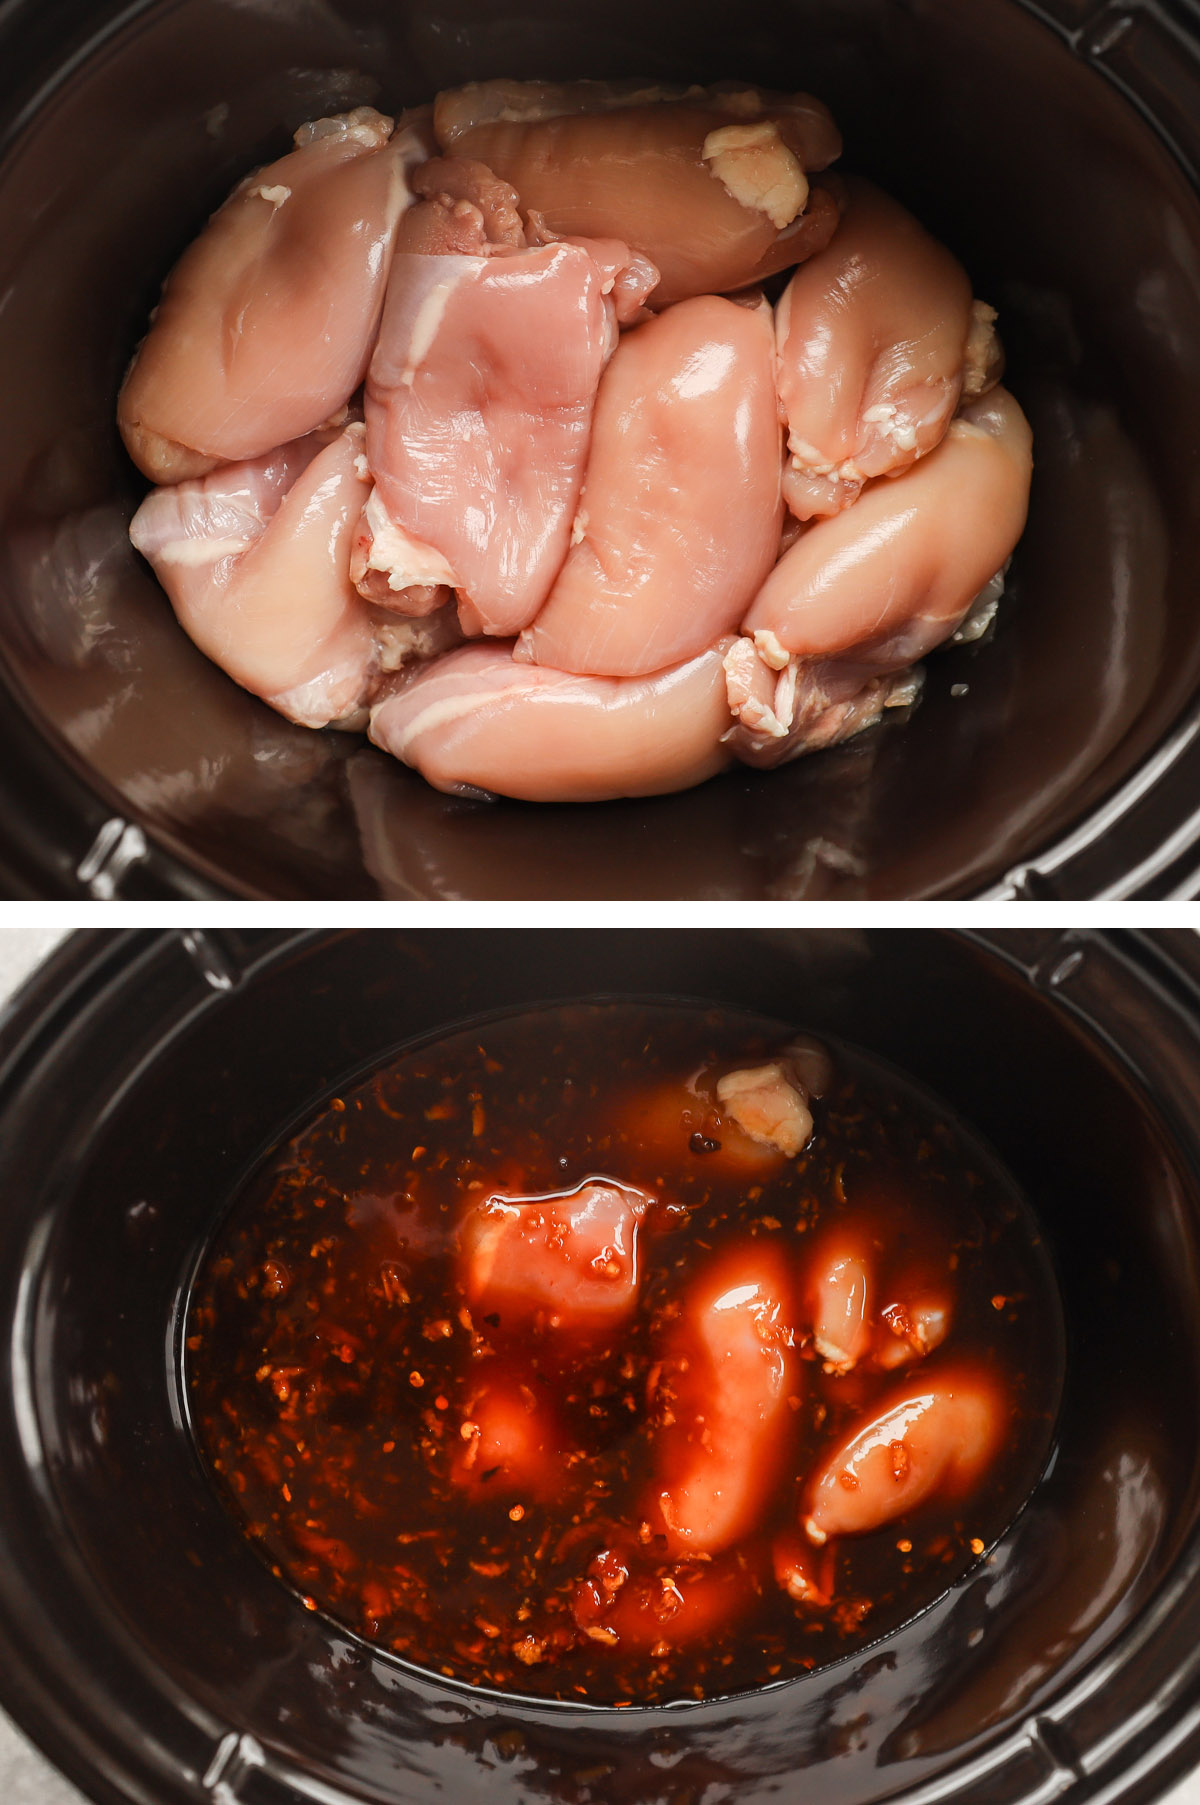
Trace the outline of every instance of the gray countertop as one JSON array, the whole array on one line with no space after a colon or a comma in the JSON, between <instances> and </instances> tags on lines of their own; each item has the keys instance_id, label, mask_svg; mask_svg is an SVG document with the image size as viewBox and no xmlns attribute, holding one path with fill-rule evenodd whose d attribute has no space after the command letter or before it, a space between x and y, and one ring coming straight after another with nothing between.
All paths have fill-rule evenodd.
<instances>
[{"instance_id":1,"label":"gray countertop","mask_svg":"<svg viewBox=\"0 0 1200 1805\"><path fill-rule=\"evenodd\" d=\"M0 1805L88 1805L82 1794L55 1770L0 1711ZM0 929L0 1005L64 935L61 929ZM1166 1796L1162 1805L1200 1805L1200 1769Z\"/></svg>"},{"instance_id":2,"label":"gray countertop","mask_svg":"<svg viewBox=\"0 0 1200 1805\"><path fill-rule=\"evenodd\" d=\"M36 1751L4 1714L0 1712L0 1800L5 1805L84 1805L83 1796ZM65 935L63 929L0 929L0 1006L27 975Z\"/></svg>"}]
</instances>

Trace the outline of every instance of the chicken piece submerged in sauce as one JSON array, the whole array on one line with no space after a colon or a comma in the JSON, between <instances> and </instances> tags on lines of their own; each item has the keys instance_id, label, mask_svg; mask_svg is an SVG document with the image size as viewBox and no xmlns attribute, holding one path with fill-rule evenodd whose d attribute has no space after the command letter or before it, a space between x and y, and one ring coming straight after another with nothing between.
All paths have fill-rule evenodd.
<instances>
[{"instance_id":1,"label":"chicken piece submerged in sauce","mask_svg":"<svg viewBox=\"0 0 1200 1805\"><path fill-rule=\"evenodd\" d=\"M661 1662L682 1648L736 1631L761 1593L761 1578L743 1562L731 1557L676 1563L668 1573L632 1578L609 1603L587 1584L575 1598L574 1615L589 1637L617 1650L646 1654ZM601 1607L593 1618L590 1614L596 1603Z\"/></svg>"},{"instance_id":2,"label":"chicken piece submerged in sauce","mask_svg":"<svg viewBox=\"0 0 1200 1805\"><path fill-rule=\"evenodd\" d=\"M935 1492L950 1500L964 1496L979 1478L1002 1441L1009 1406L1001 1390L988 1377L942 1368L936 1376L885 1404L866 1421L858 1423L844 1441L829 1454L811 1478L803 1525L809 1539L820 1546L832 1537L869 1533L911 1512Z\"/></svg>"},{"instance_id":3,"label":"chicken piece submerged in sauce","mask_svg":"<svg viewBox=\"0 0 1200 1805\"><path fill-rule=\"evenodd\" d=\"M862 1234L853 1225L828 1236L809 1267L806 1301L811 1318L813 1348L833 1372L845 1373L855 1367L872 1346L873 1262Z\"/></svg>"},{"instance_id":4,"label":"chicken piece submerged in sauce","mask_svg":"<svg viewBox=\"0 0 1200 1805\"><path fill-rule=\"evenodd\" d=\"M548 1009L492 1021L408 1053L339 1098L271 1162L226 1222L200 1276L187 1330L193 1410L202 1448L251 1533L306 1601L427 1669L484 1685L612 1703L709 1696L798 1674L896 1628L961 1576L1018 1509L1047 1449L1062 1365L1055 1289L1025 1207L969 1131L886 1069L755 1020L684 1007L607 1004ZM758 1096L763 1142L722 1118L721 1084L735 1101Z\"/></svg>"},{"instance_id":5,"label":"chicken piece submerged in sauce","mask_svg":"<svg viewBox=\"0 0 1200 1805\"><path fill-rule=\"evenodd\" d=\"M481 1497L498 1498L541 1496L552 1498L563 1488L565 1472L560 1435L547 1404L519 1374L510 1373L501 1377L491 1376L467 1396L459 1429L459 1444L454 1450L450 1467L455 1483Z\"/></svg>"},{"instance_id":6,"label":"chicken piece submerged in sauce","mask_svg":"<svg viewBox=\"0 0 1200 1805\"><path fill-rule=\"evenodd\" d=\"M686 1303L671 1347L651 1372L649 1406L657 1430L658 1468L646 1507L652 1524L661 1524L671 1552L712 1555L730 1546L752 1529L777 1478L786 1447L780 1432L797 1379L789 1276L784 1262L773 1252L735 1248L712 1270L707 1271Z\"/></svg>"},{"instance_id":7,"label":"chicken piece submerged in sauce","mask_svg":"<svg viewBox=\"0 0 1200 1805\"><path fill-rule=\"evenodd\" d=\"M954 1308L946 1290L925 1290L914 1288L879 1310L880 1327L875 1336L873 1358L880 1369L891 1370L923 1359L943 1344L950 1329Z\"/></svg>"},{"instance_id":8,"label":"chicken piece submerged in sauce","mask_svg":"<svg viewBox=\"0 0 1200 1805\"><path fill-rule=\"evenodd\" d=\"M908 1206L903 1200L879 1198L871 1211L819 1230L806 1250L802 1295L811 1346L827 1373L845 1375L862 1366L877 1372L892 1371L925 1359L945 1342L954 1320L953 1250L942 1231L931 1226L919 1251L898 1262L891 1249L902 1242L902 1217Z\"/></svg>"},{"instance_id":9,"label":"chicken piece submerged in sauce","mask_svg":"<svg viewBox=\"0 0 1200 1805\"><path fill-rule=\"evenodd\" d=\"M802 1151L812 1134L813 1120L804 1091L782 1063L773 1063L725 1074L717 1081L716 1094L719 1103L742 1131L754 1141L793 1157Z\"/></svg>"},{"instance_id":10,"label":"chicken piece submerged in sauce","mask_svg":"<svg viewBox=\"0 0 1200 1805\"><path fill-rule=\"evenodd\" d=\"M647 1089L641 1086L623 1099L617 1118L618 1132L631 1148L676 1160L686 1151L703 1160L709 1169L752 1179L780 1166L783 1161L800 1153L812 1135L812 1102L824 1095L832 1076L827 1054L815 1042L794 1042L770 1063L718 1073L700 1070L685 1082Z\"/></svg>"},{"instance_id":11,"label":"chicken piece submerged in sauce","mask_svg":"<svg viewBox=\"0 0 1200 1805\"><path fill-rule=\"evenodd\" d=\"M656 1200L651 1195L617 1183L591 1180L571 1194L527 1198L497 1193L486 1198L468 1215L462 1229L464 1289L473 1306L512 1322L543 1315L551 1327L570 1329L607 1328L633 1310L639 1281L638 1240L641 1222Z\"/></svg>"}]
</instances>

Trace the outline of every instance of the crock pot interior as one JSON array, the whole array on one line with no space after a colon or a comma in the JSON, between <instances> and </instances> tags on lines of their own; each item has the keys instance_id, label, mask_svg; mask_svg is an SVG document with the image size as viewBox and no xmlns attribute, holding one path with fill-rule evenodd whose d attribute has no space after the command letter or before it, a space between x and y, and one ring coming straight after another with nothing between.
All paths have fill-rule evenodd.
<instances>
[{"instance_id":1,"label":"crock pot interior","mask_svg":"<svg viewBox=\"0 0 1200 1805\"><path fill-rule=\"evenodd\" d=\"M1074 48L1013 0L753 0L733 8L715 0L536 0L515 10L492 0L156 0L109 15L82 0L57 0L53 49L32 5L17 11L7 81L15 121L0 174L0 522L0 653L13 699L3 817L44 890L93 881L99 853L75 875L101 822L126 819L149 837L150 853L122 881L126 894L225 893L285 896L774 896L966 894L1001 882L1128 778L1188 708L1200 656L1193 592L1200 514L1194 423L1200 410L1200 208L1176 161L1087 52L1127 83L1144 66L1164 114L1186 51L1146 15L1107 48L1082 32ZM167 267L245 168L279 151L300 119L370 99L393 108L470 77L636 75L705 80L732 75L815 91L829 101L846 135L845 165L875 175L950 243L1000 312L1013 385L1036 426L1034 507L994 643L934 657L916 718L775 774L733 773L683 797L579 808L477 803L443 797L358 739L290 728L195 653L123 535L141 489L111 426L115 390ZM1114 885L1176 829L1191 804L1163 802L1044 882L1080 896ZM20 114L15 93L57 65L62 73ZM1077 27L1090 9L1061 0L1048 10Z\"/></svg>"},{"instance_id":2,"label":"crock pot interior","mask_svg":"<svg viewBox=\"0 0 1200 1805\"><path fill-rule=\"evenodd\" d=\"M376 933L342 936L264 936L222 945L167 936L99 937L64 954L57 992L5 1070L0 1182L11 1204L0 1228L0 1321L11 1334L12 1382L0 1407L0 1640L4 1702L99 1799L258 1803L457 1799L751 1802L808 1798L853 1805L931 1788L998 1805L1112 1783L1167 1730L1178 1696L1194 1697L1200 1603L1194 1542L1200 1434L1194 1406L1200 1359L1196 1134L1174 1111L1200 1088L1200 1046L1146 979L1099 939L1066 951L1049 936L998 936L1000 949L931 934L775 933ZM479 1014L550 997L657 994L725 1001L858 1042L928 1083L991 1140L1040 1213L1061 1277L1068 1331L1068 1382L1055 1455L1032 1499L988 1561L915 1622L860 1654L785 1688L679 1710L599 1712L521 1704L420 1677L305 1610L250 1550L201 1468L185 1428L176 1379L180 1301L197 1253L250 1164L320 1098L406 1039ZM1113 1031L1159 1093L1156 1106L1105 1041Z\"/></svg>"}]
</instances>

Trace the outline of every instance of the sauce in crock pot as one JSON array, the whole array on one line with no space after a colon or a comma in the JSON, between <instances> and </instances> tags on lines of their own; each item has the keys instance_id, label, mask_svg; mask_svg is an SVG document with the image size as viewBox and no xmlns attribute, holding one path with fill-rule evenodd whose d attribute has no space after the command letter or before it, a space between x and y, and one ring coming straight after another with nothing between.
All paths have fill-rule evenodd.
<instances>
[{"instance_id":1,"label":"sauce in crock pot","mask_svg":"<svg viewBox=\"0 0 1200 1805\"><path fill-rule=\"evenodd\" d=\"M1034 1221L1011 1181L961 1121L893 1072L841 1047L821 1047L759 1018L678 1005L603 1003L535 1010L486 1023L406 1053L328 1102L250 1181L215 1238L196 1281L186 1333L188 1392L201 1452L238 1519L282 1580L361 1636L439 1674L490 1687L619 1706L712 1696L789 1679L872 1641L914 1615L988 1554L1034 1485L1047 1456L1062 1376L1057 1288Z\"/></svg>"}]
</instances>

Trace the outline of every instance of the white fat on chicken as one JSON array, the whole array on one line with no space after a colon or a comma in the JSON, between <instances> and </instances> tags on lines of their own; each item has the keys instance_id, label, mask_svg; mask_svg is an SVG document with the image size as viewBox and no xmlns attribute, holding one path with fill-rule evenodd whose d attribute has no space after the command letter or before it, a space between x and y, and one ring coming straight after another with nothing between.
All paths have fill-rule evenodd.
<instances>
[{"instance_id":1,"label":"white fat on chicken","mask_svg":"<svg viewBox=\"0 0 1200 1805\"><path fill-rule=\"evenodd\" d=\"M445 791L482 791L535 801L589 801L671 792L705 780L730 762L720 740L729 722L722 663L726 641L687 663L642 679L584 677L514 662L508 644L490 642L468 645L442 656L372 708L370 734L375 743L420 771L433 786Z\"/></svg>"},{"instance_id":2,"label":"white fat on chicken","mask_svg":"<svg viewBox=\"0 0 1200 1805\"><path fill-rule=\"evenodd\" d=\"M770 632L763 632L760 641L743 636L733 642L725 658L728 703L735 721L724 738L740 761L758 768L771 768L850 739L879 722L887 710L910 707L920 694L923 676L919 668L878 676L835 660L805 659L785 653Z\"/></svg>"},{"instance_id":3,"label":"white fat on chicken","mask_svg":"<svg viewBox=\"0 0 1200 1805\"><path fill-rule=\"evenodd\" d=\"M792 1159L804 1150L813 1132L813 1120L808 1097L794 1072L784 1063L771 1063L727 1073L717 1081L716 1092L720 1108L754 1141L776 1148Z\"/></svg>"},{"instance_id":4,"label":"white fat on chicken","mask_svg":"<svg viewBox=\"0 0 1200 1805\"><path fill-rule=\"evenodd\" d=\"M444 606L458 579L442 554L404 531L388 517L376 488L372 486L354 537L350 568L351 580L364 598L382 607L394 609L399 614L415 617L427 616Z\"/></svg>"},{"instance_id":5,"label":"white fat on chicken","mask_svg":"<svg viewBox=\"0 0 1200 1805\"><path fill-rule=\"evenodd\" d=\"M415 664L428 662L462 643L463 638L453 600L448 600L425 616L409 618L376 608L371 610L380 672L391 674Z\"/></svg>"},{"instance_id":6,"label":"white fat on chicken","mask_svg":"<svg viewBox=\"0 0 1200 1805\"><path fill-rule=\"evenodd\" d=\"M226 465L205 477L150 492L129 527L132 542L153 566L183 627L199 648L239 683L294 721L306 726L361 725L378 660L368 611L348 579L350 542L367 487L356 470L364 428L356 424L332 440L318 433L260 459Z\"/></svg>"},{"instance_id":7,"label":"white fat on chicken","mask_svg":"<svg viewBox=\"0 0 1200 1805\"><path fill-rule=\"evenodd\" d=\"M200 476L220 462L252 459L317 427L342 407L363 380L378 325L399 220L412 198L407 176L430 154L429 122L416 115L393 135L393 121L369 108L301 127L292 151L239 185L171 272L147 336L136 354L119 397L118 420L129 453L145 474L159 483Z\"/></svg>"},{"instance_id":8,"label":"white fat on chicken","mask_svg":"<svg viewBox=\"0 0 1200 1805\"><path fill-rule=\"evenodd\" d=\"M900 205L866 181L846 180L847 206L834 240L796 272L776 307L780 397L787 417L789 454L783 494L798 519L835 513L854 502L869 479L902 471L941 442L961 397L979 396L1000 374L994 310L972 300L970 282L960 263Z\"/></svg>"},{"instance_id":9,"label":"white fat on chicken","mask_svg":"<svg viewBox=\"0 0 1200 1805\"><path fill-rule=\"evenodd\" d=\"M754 123L723 126L708 134L702 146L702 158L730 195L744 207L764 212L778 231L790 225L802 212L808 200L809 184L802 165L784 141L777 121L761 120Z\"/></svg>"},{"instance_id":10,"label":"white fat on chicken","mask_svg":"<svg viewBox=\"0 0 1200 1805\"><path fill-rule=\"evenodd\" d=\"M993 624L1005 591L1009 560L983 587L973 600L964 618L951 636L951 644L974 643L985 636Z\"/></svg>"},{"instance_id":11,"label":"white fat on chicken","mask_svg":"<svg viewBox=\"0 0 1200 1805\"><path fill-rule=\"evenodd\" d=\"M983 396L1000 381L1004 372L1004 351L996 331L997 309L976 298L973 303L964 361L962 396L963 402Z\"/></svg>"}]
</instances>

